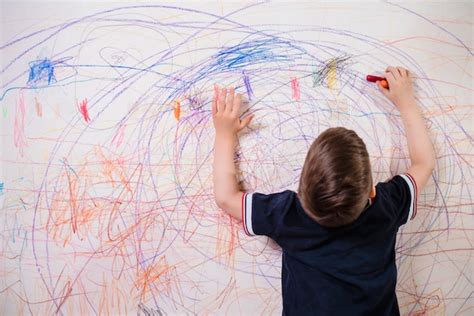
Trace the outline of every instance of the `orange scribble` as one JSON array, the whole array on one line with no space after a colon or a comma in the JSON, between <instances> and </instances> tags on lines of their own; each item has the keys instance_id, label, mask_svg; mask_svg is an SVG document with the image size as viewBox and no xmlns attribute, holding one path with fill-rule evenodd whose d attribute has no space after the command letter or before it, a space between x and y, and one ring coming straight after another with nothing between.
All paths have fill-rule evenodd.
<instances>
[{"instance_id":1,"label":"orange scribble","mask_svg":"<svg viewBox=\"0 0 474 316\"><path fill-rule=\"evenodd\" d=\"M174 100L174 115L177 121L178 120L179 122L180 118L181 110L180 103L177 99L175 102Z\"/></svg>"},{"instance_id":2,"label":"orange scribble","mask_svg":"<svg viewBox=\"0 0 474 316\"><path fill-rule=\"evenodd\" d=\"M118 314L122 315L126 315L130 314L127 304L127 302L130 302L130 298L124 290L120 288L120 281L113 278L110 278L110 274L103 274L102 280L101 284L97 284L101 287L101 293L99 293L98 315L114 315Z\"/></svg>"},{"instance_id":3,"label":"orange scribble","mask_svg":"<svg viewBox=\"0 0 474 316\"><path fill-rule=\"evenodd\" d=\"M125 171L126 173L126 169L123 165L124 161L124 157L118 156L117 159L108 158L104 152L102 147L96 146L94 149L94 153L96 157L100 160L103 166L102 173L107 178L107 182L114 188L117 184L122 184L128 186ZM129 186L127 188L130 192L132 187Z\"/></svg>"},{"instance_id":4,"label":"orange scribble","mask_svg":"<svg viewBox=\"0 0 474 316\"><path fill-rule=\"evenodd\" d=\"M88 198L88 189L90 185L90 171L87 164L81 167L73 169L69 164L65 157L62 161L64 165L62 174L58 177L58 182L62 184L60 189L53 194L46 224L46 229L53 240L60 242L64 247L68 244L74 236L81 238L86 235L90 235L93 222L100 214L104 208L104 202Z\"/></svg>"},{"instance_id":5,"label":"orange scribble","mask_svg":"<svg viewBox=\"0 0 474 316\"><path fill-rule=\"evenodd\" d=\"M120 226L116 223L121 217L123 212L119 212L122 210L127 209L132 202L134 197L136 193L137 187L133 187L132 183L139 183L141 179L143 168L143 164L137 164L139 165L135 168L130 176L123 185L121 190L114 202L109 214L109 218L107 226L107 234L109 241L116 241L121 239L133 232L133 230L127 232L126 227L124 228L124 232L121 231ZM130 187L132 186L132 190Z\"/></svg>"},{"instance_id":6,"label":"orange scribble","mask_svg":"<svg viewBox=\"0 0 474 316\"><path fill-rule=\"evenodd\" d=\"M218 226L216 240L216 257L220 263L222 258L229 267L234 267L235 259L235 251L237 239L237 231L240 226L237 221L230 217L230 215L224 214L218 215L224 217L228 220L218 220Z\"/></svg>"},{"instance_id":7,"label":"orange scribble","mask_svg":"<svg viewBox=\"0 0 474 316\"><path fill-rule=\"evenodd\" d=\"M167 263L165 256L161 256L156 262L150 264L147 266L138 270L138 275L135 281L135 287L139 290L140 294L140 301L146 301L146 296L149 291L153 288L157 289L159 293L165 294L171 294L171 287L174 281L174 278L176 267Z\"/></svg>"}]
</instances>

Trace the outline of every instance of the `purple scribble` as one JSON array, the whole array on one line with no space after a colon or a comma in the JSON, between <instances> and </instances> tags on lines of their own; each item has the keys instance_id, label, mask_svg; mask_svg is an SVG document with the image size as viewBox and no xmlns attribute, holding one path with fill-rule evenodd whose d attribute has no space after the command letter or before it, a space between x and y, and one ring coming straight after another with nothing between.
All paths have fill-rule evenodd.
<instances>
[{"instance_id":1,"label":"purple scribble","mask_svg":"<svg viewBox=\"0 0 474 316\"><path fill-rule=\"evenodd\" d=\"M253 92L250 82L249 76L244 72L243 73L243 79L246 89L249 101L253 96L254 95Z\"/></svg>"}]
</instances>

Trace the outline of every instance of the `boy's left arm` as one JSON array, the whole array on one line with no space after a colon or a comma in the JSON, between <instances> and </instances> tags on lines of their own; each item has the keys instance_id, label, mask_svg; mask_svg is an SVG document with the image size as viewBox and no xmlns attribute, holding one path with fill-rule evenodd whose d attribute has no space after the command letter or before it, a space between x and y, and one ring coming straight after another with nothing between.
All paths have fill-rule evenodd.
<instances>
[{"instance_id":1,"label":"boy's left arm","mask_svg":"<svg viewBox=\"0 0 474 316\"><path fill-rule=\"evenodd\" d=\"M244 193L239 188L237 180L237 173L234 161L234 147L236 143L239 131L248 125L254 116L252 114L240 121L240 110L242 99L241 94L234 95L234 88L229 88L229 95L226 88L221 89L216 85L212 106L212 111L213 121L216 133L214 154L213 171L214 194L217 205L227 213L233 217L240 220L242 219L242 196Z\"/></svg>"}]
</instances>

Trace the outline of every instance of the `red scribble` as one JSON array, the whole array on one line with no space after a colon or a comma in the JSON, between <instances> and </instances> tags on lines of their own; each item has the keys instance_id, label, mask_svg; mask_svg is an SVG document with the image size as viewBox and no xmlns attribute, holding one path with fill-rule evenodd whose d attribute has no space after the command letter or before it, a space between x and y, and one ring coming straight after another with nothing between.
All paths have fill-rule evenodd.
<instances>
[{"instance_id":1,"label":"red scribble","mask_svg":"<svg viewBox=\"0 0 474 316\"><path fill-rule=\"evenodd\" d=\"M300 89L298 80L295 76L291 81L292 94L292 98L299 102L300 99Z\"/></svg>"},{"instance_id":2,"label":"red scribble","mask_svg":"<svg viewBox=\"0 0 474 316\"><path fill-rule=\"evenodd\" d=\"M87 107L87 98L84 99L84 100L79 103L79 110L80 112L83 116L86 123L90 122L90 119Z\"/></svg>"}]
</instances>

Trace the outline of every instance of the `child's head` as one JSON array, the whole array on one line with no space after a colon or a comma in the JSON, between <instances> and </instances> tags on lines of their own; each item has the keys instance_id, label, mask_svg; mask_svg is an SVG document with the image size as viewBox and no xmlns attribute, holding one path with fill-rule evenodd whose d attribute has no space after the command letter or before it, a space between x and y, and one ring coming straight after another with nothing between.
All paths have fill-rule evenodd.
<instances>
[{"instance_id":1,"label":"child's head","mask_svg":"<svg viewBox=\"0 0 474 316\"><path fill-rule=\"evenodd\" d=\"M298 192L303 207L307 213L321 225L327 227L339 227L350 223L357 219L367 205L372 187L372 180L370 162L367 150L363 141L354 131L339 127L337 128L330 128L325 131L314 141L309 150L302 171Z\"/></svg>"}]
</instances>

